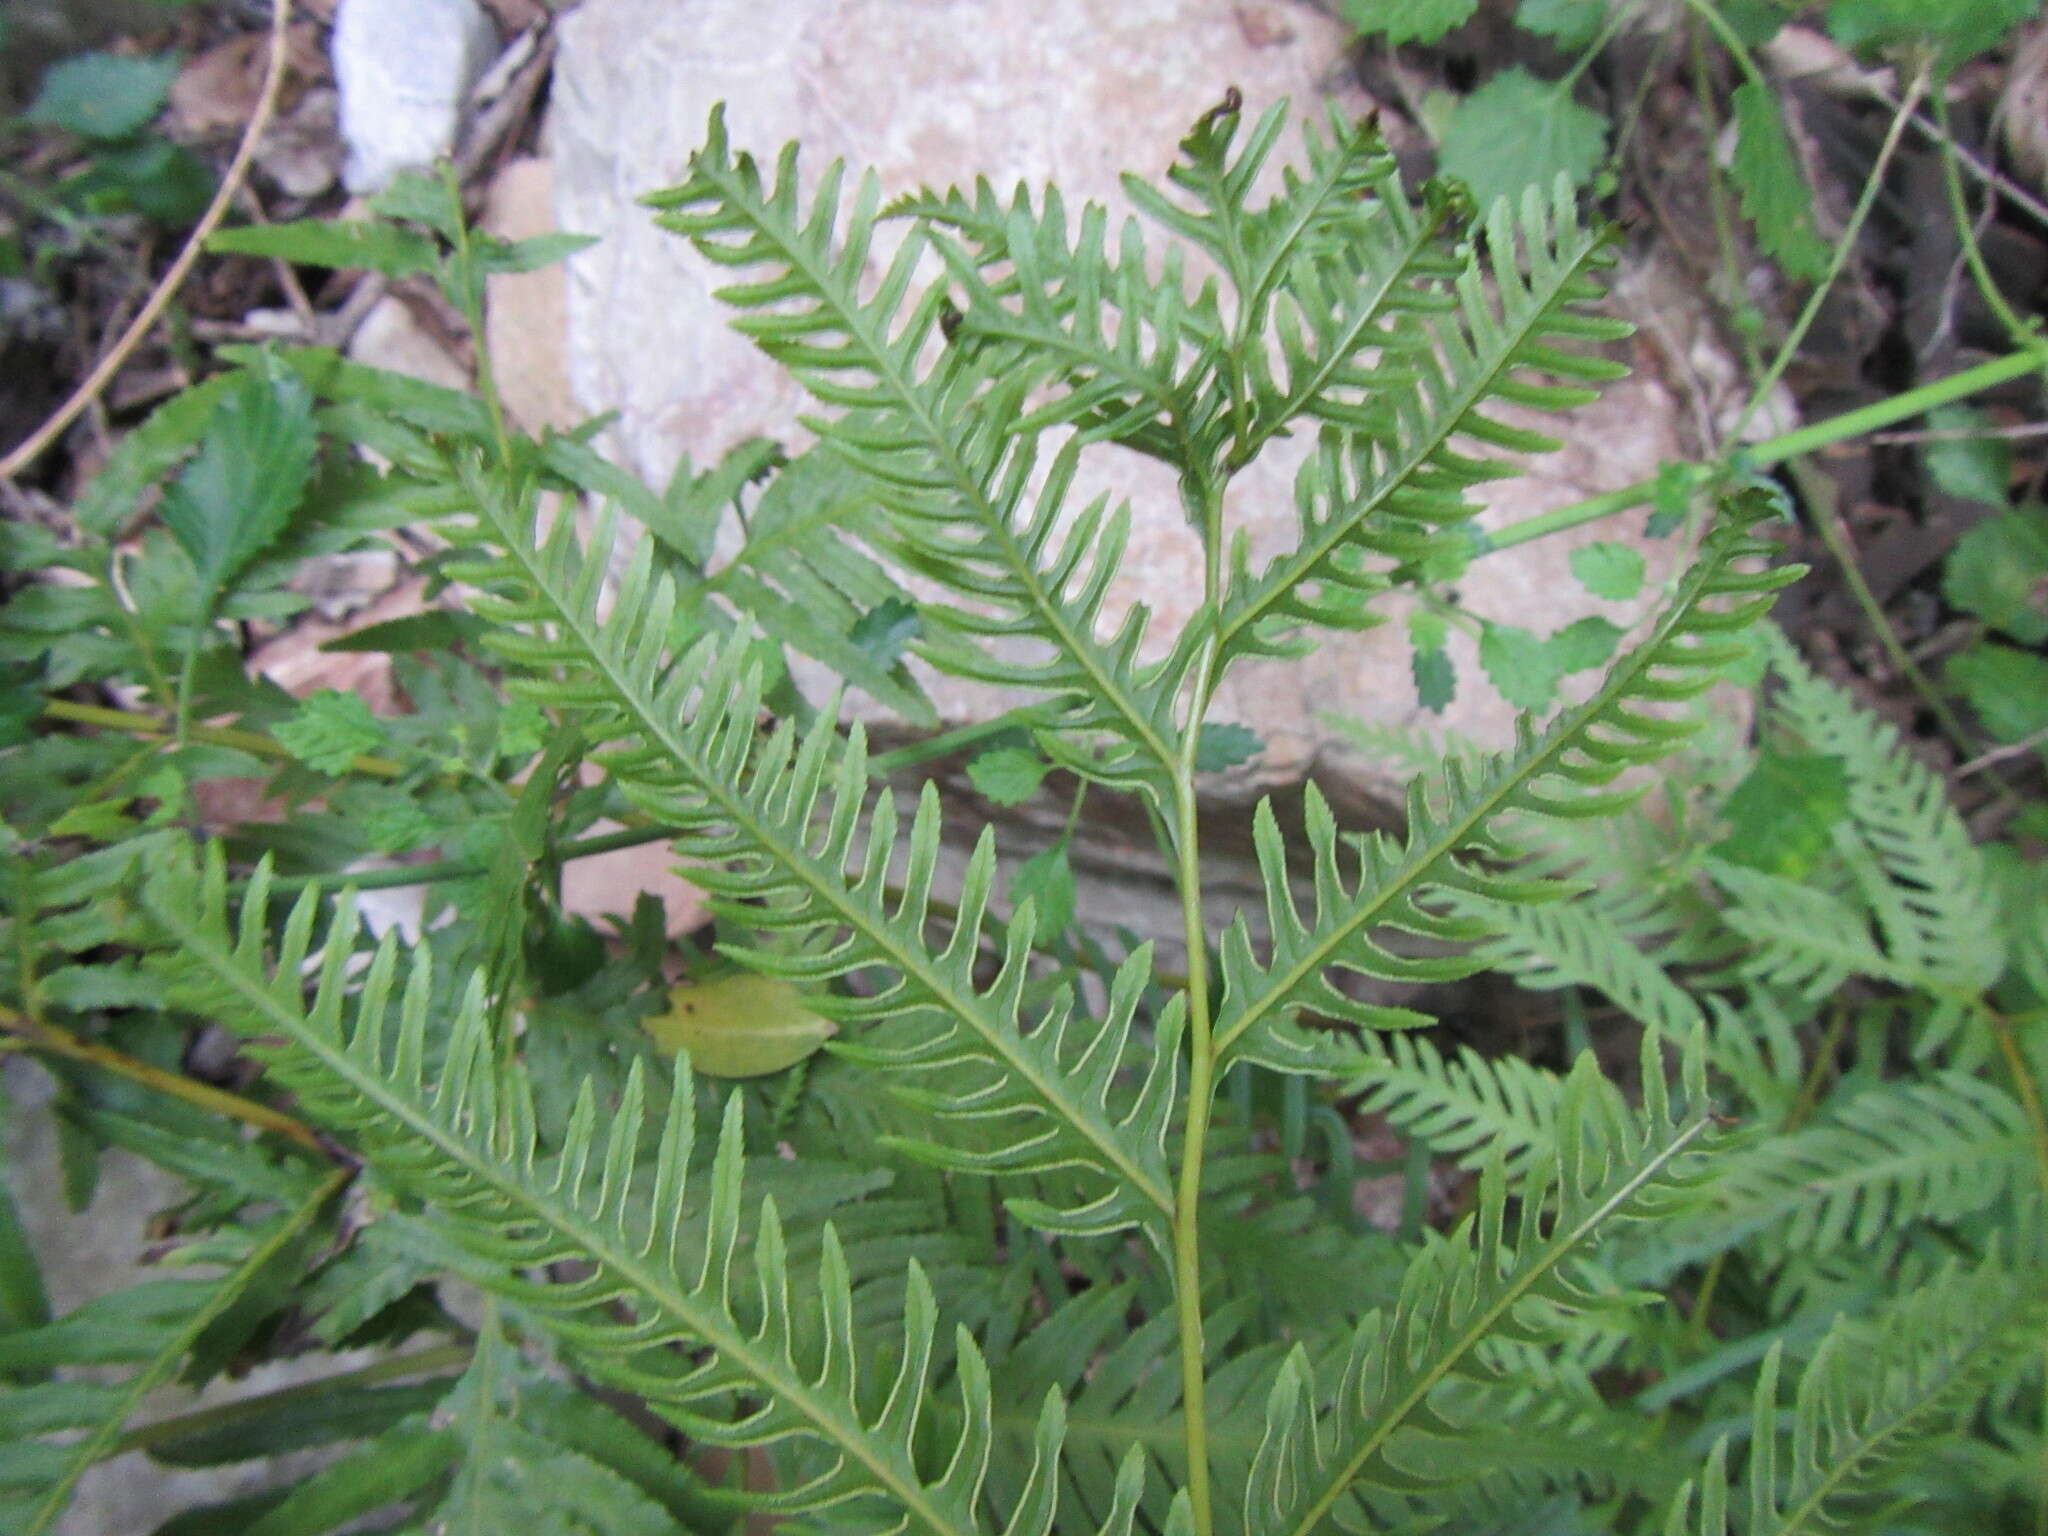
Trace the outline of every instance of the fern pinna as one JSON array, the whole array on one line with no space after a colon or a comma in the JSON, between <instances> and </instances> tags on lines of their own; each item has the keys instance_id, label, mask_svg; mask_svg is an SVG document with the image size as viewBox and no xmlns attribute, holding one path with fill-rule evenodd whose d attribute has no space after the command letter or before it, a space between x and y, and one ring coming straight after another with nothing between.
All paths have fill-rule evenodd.
<instances>
[{"instance_id":1,"label":"fern pinna","mask_svg":"<svg viewBox=\"0 0 2048 1536\"><path fill-rule=\"evenodd\" d=\"M1877 1527L1888 1493L1978 1462L1997 1518L2023 1487L2039 1407L2042 1229L2037 1049L2013 1033L2034 951L1995 919L1993 879L1929 776L1781 652L1773 726L1846 763L1850 813L1807 878L1758 867L1700 831L1677 792L1635 832L1641 788L1689 745L1779 586L1760 490L1728 493L1657 615L1584 697L1495 752L1445 750L1414 780L1400 830L1345 829L1319 792L1251 811L1262 899L1246 912L1205 901L1196 786L1210 704L1227 673L1384 621L1377 599L1474 550L1468 490L1549 446L1530 413L1576 406L1617 369L1591 348L1626 331L1597 308L1609 244L1560 191L1477 213L1452 184L1409 196L1371 123L1310 125L1303 166L1265 178L1285 114L1247 122L1234 92L1195 124L1164 187L1128 183L1144 225L1040 191L932 190L893 202L835 165L805 191L793 146L767 171L712 125L658 217L727 274L736 324L817 398L816 447L793 461L760 443L656 496L571 439L524 440L463 402L310 355L292 362L327 412L386 456L410 509L430 519L510 693L551 725L506 822L474 913L414 940L365 939L351 896L162 840L138 851L149 971L170 1008L226 1026L362 1179L319 1302L361 1324L438 1274L466 1278L488 1299L446 1395L380 1399L361 1448L233 1529L317 1532L383 1508L486 1529L514 1508L570 1530L701 1530L768 1513L822 1532L1298 1536L1336 1530L1690 1531L1763 1533ZM762 1082L728 1083L630 1032L575 1034L520 964L521 926L554 856L547 820L583 757L603 770L607 809L656 828L713 907L722 963L773 980L837 1030L825 1052ZM805 701L784 658L795 649L893 709L929 721L915 673L861 637L883 612L923 668L1024 689L1010 749L1143 806L1178 885L1184 956L1081 932L1003 881L992 830L949 860L936 784L900 795L838 700ZM1485 969L1606 1001L1640 1028L1632 1049L1567 1065L1443 1050L1384 985L1453 982ZM1170 464L1205 557L1202 599L1176 635L1105 617L1130 510L1069 499L1082 457L1126 451ZM107 1396L57 1402L32 1371L80 1361L79 1331L59 1321L0 1338L20 1464L82 1470L121 1424L69 1452L51 1434L105 1421ZM1234 526L1233 479L1288 432L1306 435L1294 545L1254 567ZM295 1153L282 1226L234 1231L220 1305L340 1202ZM1408 1141L1408 1205L1394 1230L1357 1217L1355 1117L1369 1112ZM1610 890L1646 843L1677 848L1669 881ZM191 1329L148 1336L144 1388L193 1348ZM603 503L591 532L558 509L565 490ZM1912 1020L1911 1077L1885 1043L1892 1018ZM638 1423L562 1385L565 1375L631 1404Z\"/></svg>"}]
</instances>

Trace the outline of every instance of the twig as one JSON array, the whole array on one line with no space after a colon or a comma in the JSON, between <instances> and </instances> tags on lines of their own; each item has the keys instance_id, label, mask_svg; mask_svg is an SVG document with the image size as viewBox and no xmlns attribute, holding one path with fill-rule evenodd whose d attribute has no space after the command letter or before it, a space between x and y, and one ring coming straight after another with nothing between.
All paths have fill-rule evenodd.
<instances>
[{"instance_id":1,"label":"twig","mask_svg":"<svg viewBox=\"0 0 2048 1536\"><path fill-rule=\"evenodd\" d=\"M58 410L0 461L0 478L11 478L21 473L73 423L96 399L157 322L231 204L245 178L257 146L275 111L287 63L286 32L290 0L272 0L269 60L263 85L254 111L216 194L178 255L120 339Z\"/></svg>"},{"instance_id":2,"label":"twig","mask_svg":"<svg viewBox=\"0 0 2048 1536\"><path fill-rule=\"evenodd\" d=\"M1954 777L1960 779L2012 758L2022 756L2048 743L2048 727L2042 727L2015 741L1990 750L1954 769Z\"/></svg>"}]
</instances>

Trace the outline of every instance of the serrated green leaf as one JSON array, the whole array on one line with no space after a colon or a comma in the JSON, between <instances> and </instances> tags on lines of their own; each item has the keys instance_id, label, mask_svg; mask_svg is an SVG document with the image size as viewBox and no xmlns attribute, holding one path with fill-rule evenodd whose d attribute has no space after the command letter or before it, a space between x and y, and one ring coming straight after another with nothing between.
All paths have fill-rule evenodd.
<instances>
[{"instance_id":1,"label":"serrated green leaf","mask_svg":"<svg viewBox=\"0 0 2048 1536\"><path fill-rule=\"evenodd\" d=\"M91 51L54 64L44 75L36 97L25 114L28 120L103 141L122 139L146 126L163 108L179 67L178 56L170 53L140 57Z\"/></svg>"},{"instance_id":2,"label":"serrated green leaf","mask_svg":"<svg viewBox=\"0 0 2048 1536\"><path fill-rule=\"evenodd\" d=\"M1263 751L1264 743L1253 729L1239 723L1225 722L1204 722L1200 728L1196 750L1196 771L1208 773L1221 772L1250 761Z\"/></svg>"},{"instance_id":3,"label":"serrated green leaf","mask_svg":"<svg viewBox=\"0 0 2048 1536\"><path fill-rule=\"evenodd\" d=\"M432 1428L423 1419L392 1429L292 1488L285 1498L249 1527L245 1536L320 1536L417 1493L456 1465L462 1447L454 1434Z\"/></svg>"},{"instance_id":4,"label":"serrated green leaf","mask_svg":"<svg viewBox=\"0 0 2048 1536\"><path fill-rule=\"evenodd\" d=\"M2002 743L2015 743L2048 728L2048 658L1992 642L1980 642L1950 660L1945 670L1946 681L1966 698L1993 738Z\"/></svg>"},{"instance_id":5,"label":"serrated green leaf","mask_svg":"<svg viewBox=\"0 0 2048 1536\"><path fill-rule=\"evenodd\" d=\"M1076 908L1077 885L1064 842L1037 853L1019 866L1010 883L1010 894L1013 907L1019 907L1028 899L1034 904L1034 943L1042 946L1051 942L1073 922Z\"/></svg>"},{"instance_id":6,"label":"serrated green leaf","mask_svg":"<svg viewBox=\"0 0 2048 1536\"><path fill-rule=\"evenodd\" d=\"M1684 524L1701 483L1701 466L1680 462L1661 463L1653 485L1651 514L1646 523L1645 533L1651 537L1666 537Z\"/></svg>"},{"instance_id":7,"label":"serrated green leaf","mask_svg":"<svg viewBox=\"0 0 2048 1536\"><path fill-rule=\"evenodd\" d=\"M1561 671L1548 643L1524 627L1486 622L1478 649L1481 667L1504 698L1520 710L1541 711L1553 701Z\"/></svg>"},{"instance_id":8,"label":"serrated green leaf","mask_svg":"<svg viewBox=\"0 0 2048 1536\"><path fill-rule=\"evenodd\" d=\"M549 232L515 242L492 238L480 240L477 246L481 267L485 272L514 274L536 271L563 261L597 242L597 237L565 232Z\"/></svg>"},{"instance_id":9,"label":"serrated green leaf","mask_svg":"<svg viewBox=\"0 0 2048 1536\"><path fill-rule=\"evenodd\" d=\"M1738 137L1729 171L1739 190L1742 210L1753 224L1760 247L1791 275L1816 280L1826 273L1832 253L1815 226L1813 195L1795 156L1774 93L1761 81L1751 80L1738 87L1731 97Z\"/></svg>"},{"instance_id":10,"label":"serrated green leaf","mask_svg":"<svg viewBox=\"0 0 2048 1536\"><path fill-rule=\"evenodd\" d=\"M1463 181L1482 210L1502 196L1516 201L1531 186L1547 190L1561 173L1576 185L1587 185L1606 154L1608 124L1604 116L1573 101L1568 81L1544 81L1519 67L1499 72L1460 103L1444 132L1438 154L1442 172Z\"/></svg>"},{"instance_id":11,"label":"serrated green leaf","mask_svg":"<svg viewBox=\"0 0 2048 1536\"><path fill-rule=\"evenodd\" d=\"M980 754L968 763L967 771L970 781L978 792L996 804L1007 807L1021 804L1035 794L1051 769L1051 764L1030 750L1019 747L1001 747Z\"/></svg>"},{"instance_id":12,"label":"serrated green leaf","mask_svg":"<svg viewBox=\"0 0 2048 1536\"><path fill-rule=\"evenodd\" d=\"M1827 13L1827 27L1836 40L1853 49L1930 41L1938 47L1942 63L1952 65L1997 47L2014 28L2038 13L2038 0L1834 0Z\"/></svg>"},{"instance_id":13,"label":"serrated green leaf","mask_svg":"<svg viewBox=\"0 0 2048 1536\"><path fill-rule=\"evenodd\" d=\"M1515 24L1526 31L1550 37L1565 52L1576 52L1589 46L1597 37L1609 14L1608 0L1520 0L1514 15Z\"/></svg>"},{"instance_id":14,"label":"serrated green leaf","mask_svg":"<svg viewBox=\"0 0 2048 1536\"><path fill-rule=\"evenodd\" d=\"M1554 665L1561 676L1602 666L1614 653L1623 632L1618 626L1599 616L1590 616L1573 622L1549 637L1545 644Z\"/></svg>"},{"instance_id":15,"label":"serrated green leaf","mask_svg":"<svg viewBox=\"0 0 2048 1536\"><path fill-rule=\"evenodd\" d=\"M1957 542L1944 567L1942 593L1950 604L1979 618L2026 645L2038 645L2048 640L2048 510L2033 506L2008 512L1978 525Z\"/></svg>"},{"instance_id":16,"label":"serrated green leaf","mask_svg":"<svg viewBox=\"0 0 2048 1536\"><path fill-rule=\"evenodd\" d=\"M197 570L203 592L211 598L281 535L305 494L318 444L310 392L297 377L266 360L265 366L244 371L216 405L196 457L165 493L159 515Z\"/></svg>"},{"instance_id":17,"label":"serrated green leaf","mask_svg":"<svg viewBox=\"0 0 2048 1536\"><path fill-rule=\"evenodd\" d=\"M1930 430L1944 434L1983 431L1984 436L1939 438L1928 442L1922 447L1922 460L1931 478L1941 489L1954 496L2003 509L2008 505L2008 490L2012 475L2012 446L2008 440L1989 434L1990 421L1982 412L1967 406L1948 406L1929 413L1926 421Z\"/></svg>"},{"instance_id":18,"label":"serrated green leaf","mask_svg":"<svg viewBox=\"0 0 2048 1536\"><path fill-rule=\"evenodd\" d=\"M453 241L461 231L464 220L459 191L439 176L423 172L404 172L395 177L389 185L370 199L370 210L381 217L421 225Z\"/></svg>"},{"instance_id":19,"label":"serrated green leaf","mask_svg":"<svg viewBox=\"0 0 2048 1536\"><path fill-rule=\"evenodd\" d=\"M1591 594L1612 601L1626 601L1635 597L1640 590L1645 575L1645 559L1640 551L1630 546L1610 541L1603 541L1578 548L1569 555L1570 568L1583 587Z\"/></svg>"},{"instance_id":20,"label":"serrated green leaf","mask_svg":"<svg viewBox=\"0 0 2048 1536\"><path fill-rule=\"evenodd\" d=\"M1418 42L1435 43L1450 31L1468 21L1476 13L1478 0L1343 0L1342 10L1344 17L1366 35L1382 36L1390 43Z\"/></svg>"},{"instance_id":21,"label":"serrated green leaf","mask_svg":"<svg viewBox=\"0 0 2048 1536\"><path fill-rule=\"evenodd\" d=\"M851 628L848 638L859 650L880 667L892 667L899 661L908 645L922 634L922 622L916 606L901 598L889 597L862 615Z\"/></svg>"},{"instance_id":22,"label":"serrated green leaf","mask_svg":"<svg viewBox=\"0 0 2048 1536\"><path fill-rule=\"evenodd\" d=\"M1722 860L1798 880L1811 872L1831 842L1833 829L1848 812L1850 783L1845 761L1835 755L1787 753L1765 748L1750 771L1729 795L1719 814L1732 829L1711 851Z\"/></svg>"},{"instance_id":23,"label":"serrated green leaf","mask_svg":"<svg viewBox=\"0 0 2048 1536\"><path fill-rule=\"evenodd\" d=\"M816 1053L838 1028L805 1006L803 995L789 982L744 972L711 981L672 988L669 1010L642 1021L643 1030L666 1052L685 1051L696 1072L714 1078L747 1078L781 1072Z\"/></svg>"},{"instance_id":24,"label":"serrated green leaf","mask_svg":"<svg viewBox=\"0 0 2048 1536\"><path fill-rule=\"evenodd\" d=\"M297 760L321 773L336 776L348 773L356 758L373 753L385 742L384 730L361 695L323 688L303 700L294 715L274 727L273 735Z\"/></svg>"},{"instance_id":25,"label":"serrated green leaf","mask_svg":"<svg viewBox=\"0 0 2048 1536\"><path fill-rule=\"evenodd\" d=\"M1407 621L1411 650L1411 673L1421 706L1440 715L1455 695L1456 681L1455 666L1446 649L1449 627L1443 616L1428 609L1418 608L1409 614Z\"/></svg>"},{"instance_id":26,"label":"serrated green leaf","mask_svg":"<svg viewBox=\"0 0 2048 1536\"><path fill-rule=\"evenodd\" d=\"M523 696L517 696L507 701L497 719L497 735L496 752L499 757L512 761L523 761L541 750L550 739L552 733L550 723L538 705Z\"/></svg>"},{"instance_id":27,"label":"serrated green leaf","mask_svg":"<svg viewBox=\"0 0 2048 1536\"><path fill-rule=\"evenodd\" d=\"M394 277L434 271L440 261L437 243L422 234L383 221L359 220L304 220L281 224L242 227L217 231L207 242L208 251L271 258L302 265L340 269L362 269Z\"/></svg>"},{"instance_id":28,"label":"serrated green leaf","mask_svg":"<svg viewBox=\"0 0 2048 1536\"><path fill-rule=\"evenodd\" d=\"M1441 714L1456 695L1456 667L1447 650L1440 648L1425 649L1411 648L1411 673L1420 705L1434 713Z\"/></svg>"},{"instance_id":29,"label":"serrated green leaf","mask_svg":"<svg viewBox=\"0 0 2048 1536\"><path fill-rule=\"evenodd\" d=\"M490 627L472 614L436 609L372 624L321 644L321 651L331 653L376 653L393 654L448 650L475 643Z\"/></svg>"}]
</instances>

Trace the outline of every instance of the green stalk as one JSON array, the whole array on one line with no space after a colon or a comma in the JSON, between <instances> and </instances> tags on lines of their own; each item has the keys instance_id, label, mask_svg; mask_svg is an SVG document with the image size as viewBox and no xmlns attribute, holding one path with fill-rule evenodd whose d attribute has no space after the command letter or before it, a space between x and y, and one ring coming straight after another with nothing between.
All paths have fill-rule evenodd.
<instances>
[{"instance_id":1,"label":"green stalk","mask_svg":"<svg viewBox=\"0 0 2048 1536\"><path fill-rule=\"evenodd\" d=\"M43 718L154 737L171 736L177 733L176 724L151 714L80 703L63 698L46 700L41 711ZM185 739L232 748L279 761L291 760L290 752L273 738L256 731L192 724L183 731ZM403 765L383 758L359 757L351 763L351 772L392 780L404 775Z\"/></svg>"},{"instance_id":2,"label":"green stalk","mask_svg":"<svg viewBox=\"0 0 2048 1536\"><path fill-rule=\"evenodd\" d=\"M1199 1214L1205 1141L1213 1105L1215 1057L1203 911L1201 901L1198 824L1194 779L1201 720L1211 685L1215 642L1210 640L1197 666L1188 718L1173 784L1176 819L1175 848L1186 947L1189 1050L1187 1116L1177 1181L1172 1230L1175 1289L1189 1501L1195 1536L1211 1536L1213 1521L1207 1439L1205 1352L1202 1310Z\"/></svg>"},{"instance_id":3,"label":"green stalk","mask_svg":"<svg viewBox=\"0 0 2048 1536\"><path fill-rule=\"evenodd\" d=\"M1823 447L1875 432L2040 370L2044 362L2030 350L2006 356L1888 398L1785 433L1755 445L1739 455L1736 462L1756 470L1766 469ZM1655 479L1646 479L1515 523L1486 535L1477 555L1491 554L1650 504L1658 487Z\"/></svg>"},{"instance_id":4,"label":"green stalk","mask_svg":"<svg viewBox=\"0 0 2048 1536\"><path fill-rule=\"evenodd\" d=\"M1175 822L1173 844L1187 958L1189 1076L1186 1121L1178 1172L1171 1229L1189 1507L1194 1536L1211 1536L1214 1525L1209 1459L1199 1221L1205 1141L1213 1109L1216 1057L1201 887L1198 814L1195 779L1201 727L1216 682L1217 642L1212 633L1195 662L1172 787ZM1190 476L1205 547L1205 602L1213 612L1222 592L1222 484L1212 475Z\"/></svg>"}]
</instances>

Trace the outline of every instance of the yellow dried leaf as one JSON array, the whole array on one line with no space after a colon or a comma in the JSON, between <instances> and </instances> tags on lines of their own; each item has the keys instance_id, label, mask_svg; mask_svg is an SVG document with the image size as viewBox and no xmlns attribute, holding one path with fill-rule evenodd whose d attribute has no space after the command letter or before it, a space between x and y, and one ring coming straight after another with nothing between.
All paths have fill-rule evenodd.
<instances>
[{"instance_id":1,"label":"yellow dried leaf","mask_svg":"<svg viewBox=\"0 0 2048 1536\"><path fill-rule=\"evenodd\" d=\"M743 972L705 983L672 988L669 1011L643 1020L643 1027L662 1051L685 1051L697 1073L716 1078L745 1078L780 1072L811 1056L836 1032L836 1025L806 1008L802 994L788 982Z\"/></svg>"}]
</instances>

